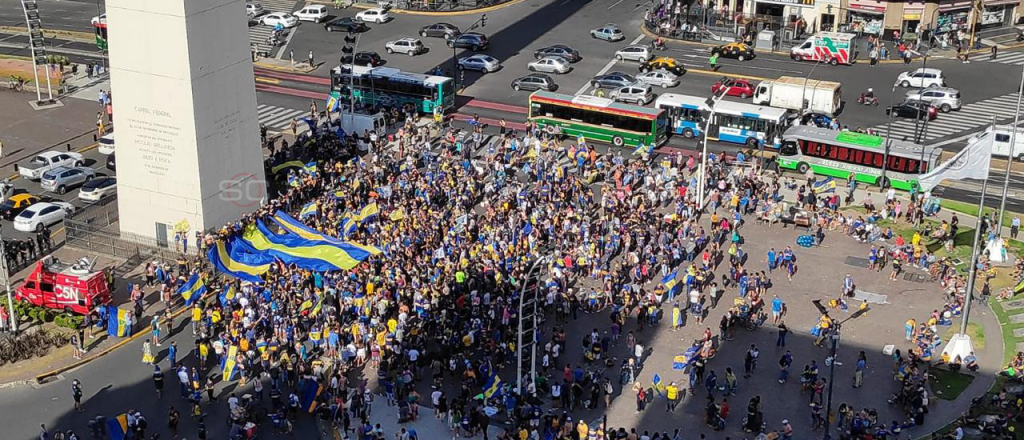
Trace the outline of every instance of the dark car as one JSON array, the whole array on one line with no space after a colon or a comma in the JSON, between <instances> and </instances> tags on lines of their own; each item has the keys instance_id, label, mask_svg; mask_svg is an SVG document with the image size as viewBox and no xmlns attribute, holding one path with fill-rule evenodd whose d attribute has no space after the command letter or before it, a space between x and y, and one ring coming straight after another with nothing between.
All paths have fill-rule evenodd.
<instances>
[{"instance_id":1,"label":"dark car","mask_svg":"<svg viewBox=\"0 0 1024 440\"><path fill-rule=\"evenodd\" d=\"M349 17L341 17L324 24L324 27L327 32L364 32L370 29L368 27L364 22L356 21Z\"/></svg>"},{"instance_id":2,"label":"dark car","mask_svg":"<svg viewBox=\"0 0 1024 440\"><path fill-rule=\"evenodd\" d=\"M372 51L362 51L355 54L355 65L375 67L383 64L384 62L380 55ZM352 64L352 55L344 55L341 60L343 64Z\"/></svg>"},{"instance_id":3,"label":"dark car","mask_svg":"<svg viewBox=\"0 0 1024 440\"><path fill-rule=\"evenodd\" d=\"M540 90L553 91L557 89L557 85L554 81L553 78L546 74L534 73L514 80L511 85L512 88L517 91L522 90L531 91Z\"/></svg>"},{"instance_id":4,"label":"dark car","mask_svg":"<svg viewBox=\"0 0 1024 440\"><path fill-rule=\"evenodd\" d=\"M712 49L712 53L716 53L721 57L737 59L737 60L742 61L753 59L755 55L753 48L745 43L737 42L727 44L713 48Z\"/></svg>"},{"instance_id":5,"label":"dark car","mask_svg":"<svg viewBox=\"0 0 1024 440\"><path fill-rule=\"evenodd\" d=\"M633 76L622 72L613 72L607 74L595 76L591 82L591 86L598 88L610 88L615 89L633 84L637 82Z\"/></svg>"},{"instance_id":6,"label":"dark car","mask_svg":"<svg viewBox=\"0 0 1024 440\"><path fill-rule=\"evenodd\" d=\"M27 208L32 205L39 202L40 198L27 193L19 193L9 196L0 206L0 217L1 217L7 220L11 220Z\"/></svg>"},{"instance_id":7,"label":"dark car","mask_svg":"<svg viewBox=\"0 0 1024 440\"><path fill-rule=\"evenodd\" d=\"M571 63L579 62L582 58L578 51L570 47L563 45L554 45L539 49L534 52L535 59L541 59L548 56L554 56L562 58Z\"/></svg>"},{"instance_id":8,"label":"dark car","mask_svg":"<svg viewBox=\"0 0 1024 440\"><path fill-rule=\"evenodd\" d=\"M886 114L901 117L934 120L937 116L937 108L923 101L906 101L886 109Z\"/></svg>"},{"instance_id":9,"label":"dark car","mask_svg":"<svg viewBox=\"0 0 1024 440\"><path fill-rule=\"evenodd\" d=\"M471 32L458 35L454 38L447 41L448 47L461 48L467 48L473 51L478 51L487 49L489 44L487 37L479 33Z\"/></svg>"},{"instance_id":10,"label":"dark car","mask_svg":"<svg viewBox=\"0 0 1024 440\"><path fill-rule=\"evenodd\" d=\"M454 25L447 23L437 23L420 28L419 35L422 37L440 37L449 39L462 33L460 29Z\"/></svg>"},{"instance_id":11,"label":"dark car","mask_svg":"<svg viewBox=\"0 0 1024 440\"><path fill-rule=\"evenodd\" d=\"M107 156L106 163L106 168L112 171L116 171L115 162L115 154L112 154Z\"/></svg>"}]
</instances>

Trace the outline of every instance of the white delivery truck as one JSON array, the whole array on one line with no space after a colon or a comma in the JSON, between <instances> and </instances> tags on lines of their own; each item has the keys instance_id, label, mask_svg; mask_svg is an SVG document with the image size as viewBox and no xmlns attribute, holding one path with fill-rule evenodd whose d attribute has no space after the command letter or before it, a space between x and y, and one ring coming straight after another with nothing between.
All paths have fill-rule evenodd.
<instances>
[{"instance_id":1,"label":"white delivery truck","mask_svg":"<svg viewBox=\"0 0 1024 440\"><path fill-rule=\"evenodd\" d=\"M362 140L368 134L376 133L379 139L387 135L387 127L385 118L382 112L368 113L357 111L353 113L342 111L339 117L341 122L341 126L347 136L354 136ZM358 145L365 150L365 144L361 141Z\"/></svg>"},{"instance_id":2,"label":"white delivery truck","mask_svg":"<svg viewBox=\"0 0 1024 440\"><path fill-rule=\"evenodd\" d=\"M818 32L799 45L791 48L791 59L796 60L815 61L827 63L834 65L840 64L852 65L858 56L857 45L857 38L855 34L835 32Z\"/></svg>"},{"instance_id":3,"label":"white delivery truck","mask_svg":"<svg viewBox=\"0 0 1024 440\"><path fill-rule=\"evenodd\" d=\"M972 137L968 142L969 145L982 136L988 133L994 132L992 156L998 157L1013 158L1018 160L1024 162L1024 129L1018 129L1015 137L1009 124L1000 126L989 126L984 133L980 133Z\"/></svg>"},{"instance_id":4,"label":"white delivery truck","mask_svg":"<svg viewBox=\"0 0 1024 440\"><path fill-rule=\"evenodd\" d=\"M808 103L808 110L831 115L835 115L841 105L841 84L837 82L784 76L774 80L763 81L756 86L753 97L753 104L796 110L804 110L802 100L806 99Z\"/></svg>"}]
</instances>

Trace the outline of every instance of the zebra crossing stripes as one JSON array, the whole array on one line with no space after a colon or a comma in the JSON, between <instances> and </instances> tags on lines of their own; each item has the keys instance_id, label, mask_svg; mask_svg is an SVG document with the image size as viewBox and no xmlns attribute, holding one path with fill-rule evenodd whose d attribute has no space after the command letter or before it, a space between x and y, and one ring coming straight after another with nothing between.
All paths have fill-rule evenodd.
<instances>
[{"instance_id":1,"label":"zebra crossing stripes","mask_svg":"<svg viewBox=\"0 0 1024 440\"><path fill-rule=\"evenodd\" d=\"M283 131L289 129L293 119L308 116L308 110L299 110L271 105L262 104L258 104L257 108L258 122L265 125L272 131ZM304 128L306 124L300 123L298 128Z\"/></svg>"},{"instance_id":2,"label":"zebra crossing stripes","mask_svg":"<svg viewBox=\"0 0 1024 440\"><path fill-rule=\"evenodd\" d=\"M920 138L919 142L925 142L982 129L993 122L993 116L997 121L1011 117L1015 112L1017 100L1017 94L1013 93L963 105L960 110L955 110L948 113L940 113L934 121L928 121L926 127L924 121L919 122L911 118L892 118L890 138L900 140L915 141L916 135L927 127L926 135ZM887 124L880 124L871 128L875 132L884 136L887 132Z\"/></svg>"},{"instance_id":3,"label":"zebra crossing stripes","mask_svg":"<svg viewBox=\"0 0 1024 440\"><path fill-rule=\"evenodd\" d=\"M258 24L249 27L249 40L251 45L255 45L258 51L263 51L272 52L274 48L267 44L267 40L272 33L273 27ZM297 10L302 6L295 0L253 0L253 2L258 3L263 6L265 13L282 12L286 12L290 13ZM288 31L293 32L294 28Z\"/></svg>"},{"instance_id":4,"label":"zebra crossing stripes","mask_svg":"<svg viewBox=\"0 0 1024 440\"><path fill-rule=\"evenodd\" d=\"M1024 65L1024 52L1010 52L998 54L996 60L987 60L991 62L1012 65Z\"/></svg>"}]
</instances>

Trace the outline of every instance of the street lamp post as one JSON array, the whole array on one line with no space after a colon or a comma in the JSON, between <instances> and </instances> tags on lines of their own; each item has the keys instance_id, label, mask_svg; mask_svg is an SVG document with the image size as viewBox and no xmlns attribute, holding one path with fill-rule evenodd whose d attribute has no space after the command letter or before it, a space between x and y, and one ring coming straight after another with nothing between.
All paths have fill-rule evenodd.
<instances>
[{"instance_id":1,"label":"street lamp post","mask_svg":"<svg viewBox=\"0 0 1024 440\"><path fill-rule=\"evenodd\" d=\"M1008 193L1008 187L1012 163L1014 158L1012 151L1016 138L1021 111L1022 97L1024 93L1024 67L1022 67L1021 82L1018 92L1018 96L1014 120L1011 130L1012 130L1010 140L1011 149L1006 161L1006 165L1004 179L996 225L996 236L998 237L1001 232L1002 224L1002 220Z\"/></svg>"},{"instance_id":2,"label":"street lamp post","mask_svg":"<svg viewBox=\"0 0 1024 440\"><path fill-rule=\"evenodd\" d=\"M457 92L459 89L458 80L460 76L460 67L458 63L457 52L457 45L456 43L460 35L453 35L452 40L450 40L451 47L453 51L452 61L453 65L453 82ZM480 18L472 24L466 29L467 32L475 29L478 27L486 27L487 15L483 13Z\"/></svg>"},{"instance_id":3,"label":"street lamp post","mask_svg":"<svg viewBox=\"0 0 1024 440\"><path fill-rule=\"evenodd\" d=\"M531 265L522 281L519 294L517 345L517 373L516 388L521 396L525 393L522 387L523 365L523 352L522 348L523 344L524 324L523 318L524 314L524 307L526 288L532 275L535 270L550 259L550 256L546 255L540 257ZM531 357L529 373L529 378L531 383L535 383L536 371L536 339L535 337L531 347ZM534 322L531 331L536 333L538 321L537 308L538 299L534 297L532 314ZM539 282L534 284L534 289L539 289Z\"/></svg>"},{"instance_id":4,"label":"street lamp post","mask_svg":"<svg viewBox=\"0 0 1024 440\"><path fill-rule=\"evenodd\" d=\"M921 123L920 113L915 123L915 143L923 143L926 138L928 123L928 119L926 115L923 125ZM931 46L931 38L929 38L928 46L922 55L923 60L922 71L924 71L927 67L927 61L930 54ZM919 99L923 98L924 86L924 82L922 79L919 89ZM940 9L935 9L932 14L930 19L927 23L930 25L937 15ZM922 125L921 133L918 133L918 125ZM924 159L924 150L922 147L922 162ZM918 111L920 112L920 107Z\"/></svg>"},{"instance_id":5,"label":"street lamp post","mask_svg":"<svg viewBox=\"0 0 1024 440\"><path fill-rule=\"evenodd\" d=\"M891 142L891 124L893 117L892 113L894 94L897 86L893 83L890 96L890 105L888 110L885 141L883 156L883 160L881 177L878 183L883 190L887 185L886 171L888 166L888 158Z\"/></svg>"},{"instance_id":6,"label":"street lamp post","mask_svg":"<svg viewBox=\"0 0 1024 440\"><path fill-rule=\"evenodd\" d=\"M841 338L841 329L843 324L868 312L869 308L864 308L858 310L842 321L834 324L834 330L830 338L831 339L830 356L831 360L830 365L828 388L826 400L825 423L825 439L830 438L829 429L831 424L829 421L829 416L831 412L833 396L833 390L835 382L834 377L837 360L838 345Z\"/></svg>"},{"instance_id":7,"label":"street lamp post","mask_svg":"<svg viewBox=\"0 0 1024 440\"><path fill-rule=\"evenodd\" d=\"M704 207L704 203L707 178L706 174L707 166L707 151L708 133L710 129L710 125L717 105L725 95L723 87L721 94L717 96L713 96L704 103L710 107L710 111L706 120L703 135L703 141L700 167L698 173L700 176L698 183L698 210L702 211Z\"/></svg>"},{"instance_id":8,"label":"street lamp post","mask_svg":"<svg viewBox=\"0 0 1024 440\"><path fill-rule=\"evenodd\" d=\"M7 263L6 244L0 239L0 274L3 278L7 299L8 307L9 325L12 332L16 334L18 331L17 318L15 314L13 299L10 283L8 265Z\"/></svg>"},{"instance_id":9,"label":"street lamp post","mask_svg":"<svg viewBox=\"0 0 1024 440\"><path fill-rule=\"evenodd\" d=\"M822 60L823 59L819 59L805 77L803 82L802 89L802 95L801 112L805 111L809 108L810 104L806 96L806 88L809 78L813 73L816 68L821 64ZM813 98L813 92L812 95Z\"/></svg>"}]
</instances>

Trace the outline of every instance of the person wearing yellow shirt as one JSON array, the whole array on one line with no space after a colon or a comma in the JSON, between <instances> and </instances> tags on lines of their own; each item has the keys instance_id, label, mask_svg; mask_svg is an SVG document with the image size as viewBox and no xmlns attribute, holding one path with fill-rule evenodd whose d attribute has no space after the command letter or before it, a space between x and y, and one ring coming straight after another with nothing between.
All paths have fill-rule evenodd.
<instances>
[{"instance_id":1,"label":"person wearing yellow shirt","mask_svg":"<svg viewBox=\"0 0 1024 440\"><path fill-rule=\"evenodd\" d=\"M916 328L916 323L915 319L911 318L906 321L905 326L905 338L907 341L911 341L914 335Z\"/></svg>"},{"instance_id":2,"label":"person wearing yellow shirt","mask_svg":"<svg viewBox=\"0 0 1024 440\"><path fill-rule=\"evenodd\" d=\"M666 412L674 412L679 402L679 388L673 380L666 388L666 392L667 402Z\"/></svg>"},{"instance_id":3,"label":"person wearing yellow shirt","mask_svg":"<svg viewBox=\"0 0 1024 440\"><path fill-rule=\"evenodd\" d=\"M192 328L193 336L197 335L199 331L199 327L203 314L203 310L197 303L192 310Z\"/></svg>"}]
</instances>

